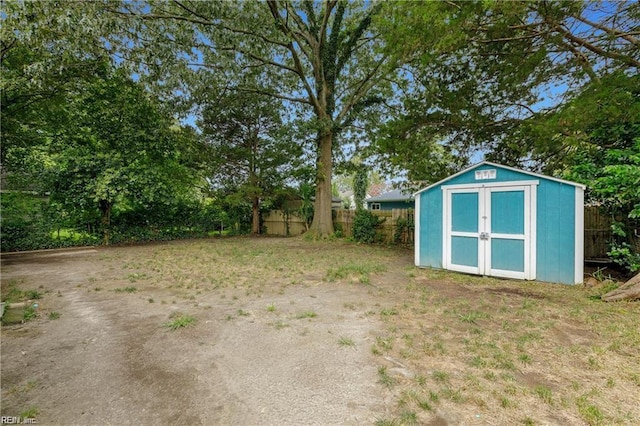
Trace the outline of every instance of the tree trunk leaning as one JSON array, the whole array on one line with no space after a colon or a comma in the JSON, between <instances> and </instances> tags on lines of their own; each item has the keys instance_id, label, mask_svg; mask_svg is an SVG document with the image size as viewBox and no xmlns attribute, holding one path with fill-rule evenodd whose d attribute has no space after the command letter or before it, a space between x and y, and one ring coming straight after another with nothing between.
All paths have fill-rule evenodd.
<instances>
[{"instance_id":1,"label":"tree trunk leaning","mask_svg":"<svg viewBox=\"0 0 640 426\"><path fill-rule=\"evenodd\" d=\"M607 302L617 301L624 300L640 300L640 272L620 287L602 296L601 295L601 299Z\"/></svg>"}]
</instances>

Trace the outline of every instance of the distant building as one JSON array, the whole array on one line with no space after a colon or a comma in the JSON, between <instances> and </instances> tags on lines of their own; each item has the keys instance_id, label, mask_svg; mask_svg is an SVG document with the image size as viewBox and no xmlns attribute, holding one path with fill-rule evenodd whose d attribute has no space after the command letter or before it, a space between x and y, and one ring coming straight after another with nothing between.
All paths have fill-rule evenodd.
<instances>
[{"instance_id":1,"label":"distant building","mask_svg":"<svg viewBox=\"0 0 640 426\"><path fill-rule=\"evenodd\" d=\"M394 190L379 195L379 196L368 198L366 201L368 210L381 210L404 209L414 209L414 199L411 193L400 190Z\"/></svg>"}]
</instances>

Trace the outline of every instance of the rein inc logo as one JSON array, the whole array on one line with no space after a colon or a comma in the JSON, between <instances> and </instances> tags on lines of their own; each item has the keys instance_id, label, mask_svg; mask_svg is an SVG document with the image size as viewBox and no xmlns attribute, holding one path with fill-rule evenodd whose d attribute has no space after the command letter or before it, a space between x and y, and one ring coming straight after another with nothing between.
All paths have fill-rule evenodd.
<instances>
[{"instance_id":1,"label":"rein inc logo","mask_svg":"<svg viewBox=\"0 0 640 426\"><path fill-rule=\"evenodd\" d=\"M15 416L0 416L0 424L37 424L37 422L35 418Z\"/></svg>"}]
</instances>

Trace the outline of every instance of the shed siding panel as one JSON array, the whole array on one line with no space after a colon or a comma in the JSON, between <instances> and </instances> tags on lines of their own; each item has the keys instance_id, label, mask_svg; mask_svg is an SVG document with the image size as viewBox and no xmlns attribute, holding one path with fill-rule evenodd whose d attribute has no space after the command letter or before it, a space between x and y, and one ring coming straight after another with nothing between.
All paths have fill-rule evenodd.
<instances>
[{"instance_id":1,"label":"shed siding panel","mask_svg":"<svg viewBox=\"0 0 640 426\"><path fill-rule=\"evenodd\" d=\"M420 194L419 199L421 212L420 213L420 266L442 268L442 191L438 188L433 189L437 189Z\"/></svg>"},{"instance_id":2,"label":"shed siding panel","mask_svg":"<svg viewBox=\"0 0 640 426\"><path fill-rule=\"evenodd\" d=\"M575 187L547 180L541 180L538 188L537 201L537 279L542 281L555 282L570 284L574 284L575 244L575 216L574 212L575 198Z\"/></svg>"}]
</instances>

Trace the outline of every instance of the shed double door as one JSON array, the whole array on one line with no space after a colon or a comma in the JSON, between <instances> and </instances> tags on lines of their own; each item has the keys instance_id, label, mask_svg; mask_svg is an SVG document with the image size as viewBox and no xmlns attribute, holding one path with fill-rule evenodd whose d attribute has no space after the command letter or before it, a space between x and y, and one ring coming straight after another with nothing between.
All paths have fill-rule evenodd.
<instances>
[{"instance_id":1,"label":"shed double door","mask_svg":"<svg viewBox=\"0 0 640 426\"><path fill-rule=\"evenodd\" d=\"M535 205L536 183L512 185L498 184L479 186L462 185L443 187L443 222L443 264L446 269L475 274L520 279L535 279Z\"/></svg>"}]
</instances>

